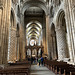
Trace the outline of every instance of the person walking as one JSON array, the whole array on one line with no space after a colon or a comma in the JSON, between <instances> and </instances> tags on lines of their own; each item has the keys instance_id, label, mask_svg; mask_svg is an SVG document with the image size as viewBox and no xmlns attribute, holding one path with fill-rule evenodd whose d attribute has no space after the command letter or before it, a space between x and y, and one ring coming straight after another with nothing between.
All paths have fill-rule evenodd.
<instances>
[{"instance_id":1,"label":"person walking","mask_svg":"<svg viewBox=\"0 0 75 75\"><path fill-rule=\"evenodd\" d=\"M39 66L40 66L41 60L41 58L38 59Z\"/></svg>"}]
</instances>

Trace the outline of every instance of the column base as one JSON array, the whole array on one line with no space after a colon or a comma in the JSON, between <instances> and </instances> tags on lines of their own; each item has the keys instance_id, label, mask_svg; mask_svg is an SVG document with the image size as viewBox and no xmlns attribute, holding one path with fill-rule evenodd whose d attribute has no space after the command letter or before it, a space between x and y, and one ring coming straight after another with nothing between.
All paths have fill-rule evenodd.
<instances>
[{"instance_id":1,"label":"column base","mask_svg":"<svg viewBox=\"0 0 75 75\"><path fill-rule=\"evenodd\" d=\"M75 65L75 63L71 61L70 61L66 63L70 64Z\"/></svg>"},{"instance_id":2,"label":"column base","mask_svg":"<svg viewBox=\"0 0 75 75\"><path fill-rule=\"evenodd\" d=\"M56 60L58 61L69 62L70 60L70 58L63 58L62 60L60 59Z\"/></svg>"}]
</instances>

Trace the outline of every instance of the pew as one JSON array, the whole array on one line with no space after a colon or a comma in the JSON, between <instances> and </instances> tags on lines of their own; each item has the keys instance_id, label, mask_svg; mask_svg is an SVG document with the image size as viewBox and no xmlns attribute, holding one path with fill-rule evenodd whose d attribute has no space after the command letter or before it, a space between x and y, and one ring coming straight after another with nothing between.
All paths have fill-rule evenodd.
<instances>
[{"instance_id":1,"label":"pew","mask_svg":"<svg viewBox=\"0 0 75 75\"><path fill-rule=\"evenodd\" d=\"M11 74L9 75L13 74L12 75L18 74L17 75L19 74L20 75L22 74L23 75L29 75L28 70L29 69L3 69L5 70L0 70L0 75L4 75L3 74L7 75Z\"/></svg>"},{"instance_id":2,"label":"pew","mask_svg":"<svg viewBox=\"0 0 75 75\"><path fill-rule=\"evenodd\" d=\"M7 63L11 66L20 65L28 65L26 64L31 65L31 62L29 61L25 61L19 62L21 61L16 61L16 63Z\"/></svg>"},{"instance_id":3,"label":"pew","mask_svg":"<svg viewBox=\"0 0 75 75\"><path fill-rule=\"evenodd\" d=\"M62 75L71 75L71 74L75 72L75 69L64 69L64 74ZM75 74L73 74L73 75L74 75Z\"/></svg>"},{"instance_id":4,"label":"pew","mask_svg":"<svg viewBox=\"0 0 75 75\"><path fill-rule=\"evenodd\" d=\"M56 73L54 74L57 74L62 75L60 74L67 75L74 75L75 73L75 66L68 64L66 63L68 62L59 61L61 62L56 61L52 60L54 61L49 60L45 60L44 62L45 66L46 66L51 70L54 72ZM67 70L68 69L70 70Z\"/></svg>"},{"instance_id":5,"label":"pew","mask_svg":"<svg viewBox=\"0 0 75 75\"><path fill-rule=\"evenodd\" d=\"M57 72L59 71L59 67L58 66L68 65L67 64L66 62L62 62L54 61L47 60L43 63L46 64L47 67L54 72L58 73Z\"/></svg>"},{"instance_id":6,"label":"pew","mask_svg":"<svg viewBox=\"0 0 75 75\"><path fill-rule=\"evenodd\" d=\"M75 75L75 70L74 72L70 72L70 75Z\"/></svg>"},{"instance_id":7,"label":"pew","mask_svg":"<svg viewBox=\"0 0 75 75\"><path fill-rule=\"evenodd\" d=\"M26 62L24 61L22 62L11 63L7 63L10 65L6 67L5 68L0 70L0 75L30 75L30 71L31 63L27 61Z\"/></svg>"},{"instance_id":8,"label":"pew","mask_svg":"<svg viewBox=\"0 0 75 75\"><path fill-rule=\"evenodd\" d=\"M68 64L66 65L58 66L59 70L59 73L60 75L64 73L64 69L65 70L69 69L68 70L74 69L75 70L75 68L72 66L74 65L70 65Z\"/></svg>"}]
</instances>

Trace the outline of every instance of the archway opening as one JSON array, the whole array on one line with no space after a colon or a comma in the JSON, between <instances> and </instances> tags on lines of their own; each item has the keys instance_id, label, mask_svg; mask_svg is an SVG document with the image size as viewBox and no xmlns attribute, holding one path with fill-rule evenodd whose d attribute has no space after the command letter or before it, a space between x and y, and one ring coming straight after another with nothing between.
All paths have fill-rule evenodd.
<instances>
[{"instance_id":1,"label":"archway opening","mask_svg":"<svg viewBox=\"0 0 75 75\"><path fill-rule=\"evenodd\" d=\"M59 60L63 60L63 61L67 60L67 59L69 56L68 49L67 36L66 22L65 17L65 12L63 11L62 10L59 14L58 19L57 23L58 21L56 29L57 28L56 30L57 36L57 40L58 54L58 58Z\"/></svg>"}]
</instances>

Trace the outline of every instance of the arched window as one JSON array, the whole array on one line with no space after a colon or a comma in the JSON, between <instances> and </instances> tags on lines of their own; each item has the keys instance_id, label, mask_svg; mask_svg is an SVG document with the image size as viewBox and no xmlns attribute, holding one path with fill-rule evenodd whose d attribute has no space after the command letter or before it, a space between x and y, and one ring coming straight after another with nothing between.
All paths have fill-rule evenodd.
<instances>
[{"instance_id":1,"label":"arched window","mask_svg":"<svg viewBox=\"0 0 75 75\"><path fill-rule=\"evenodd\" d=\"M16 36L19 37L19 24L17 24L17 27Z\"/></svg>"},{"instance_id":2,"label":"arched window","mask_svg":"<svg viewBox=\"0 0 75 75\"><path fill-rule=\"evenodd\" d=\"M11 18L10 16L11 27L15 26L14 25L14 15L12 10L11 12Z\"/></svg>"},{"instance_id":3,"label":"arched window","mask_svg":"<svg viewBox=\"0 0 75 75\"><path fill-rule=\"evenodd\" d=\"M50 13L50 17L53 17L54 15L53 6L51 6Z\"/></svg>"},{"instance_id":4,"label":"arched window","mask_svg":"<svg viewBox=\"0 0 75 75\"><path fill-rule=\"evenodd\" d=\"M20 19L20 8L18 4L17 11L17 15Z\"/></svg>"}]
</instances>

